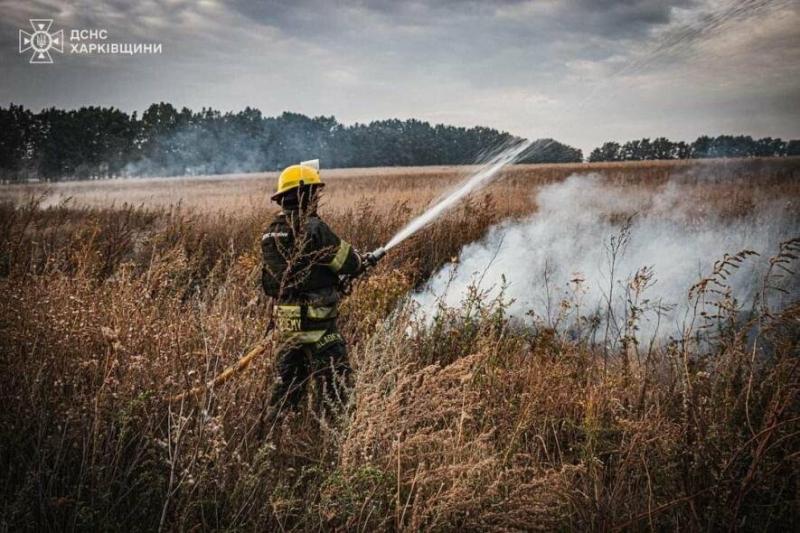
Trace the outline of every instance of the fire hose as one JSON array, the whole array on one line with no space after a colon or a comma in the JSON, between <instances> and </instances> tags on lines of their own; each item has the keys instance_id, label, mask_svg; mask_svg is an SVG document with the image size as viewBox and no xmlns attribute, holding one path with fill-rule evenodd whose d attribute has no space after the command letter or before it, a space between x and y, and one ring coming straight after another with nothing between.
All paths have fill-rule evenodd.
<instances>
[{"instance_id":1,"label":"fire hose","mask_svg":"<svg viewBox=\"0 0 800 533\"><path fill-rule=\"evenodd\" d=\"M208 390L226 381L236 373L247 368L254 359L262 354L267 350L268 344L265 342L252 349L235 363L224 370L216 377L212 380L204 384L195 387L185 392L169 398L169 402L178 402L188 398L195 397Z\"/></svg>"}]
</instances>

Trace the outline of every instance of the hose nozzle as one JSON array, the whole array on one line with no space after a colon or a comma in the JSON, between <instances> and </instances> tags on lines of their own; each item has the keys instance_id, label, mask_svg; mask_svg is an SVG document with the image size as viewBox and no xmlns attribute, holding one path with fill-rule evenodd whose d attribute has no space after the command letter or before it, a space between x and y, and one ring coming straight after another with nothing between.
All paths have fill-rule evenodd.
<instances>
[{"instance_id":1,"label":"hose nozzle","mask_svg":"<svg viewBox=\"0 0 800 533\"><path fill-rule=\"evenodd\" d=\"M366 254L365 259L367 263L371 266L373 266L378 263L378 261L386 255L386 249L381 247Z\"/></svg>"}]
</instances>

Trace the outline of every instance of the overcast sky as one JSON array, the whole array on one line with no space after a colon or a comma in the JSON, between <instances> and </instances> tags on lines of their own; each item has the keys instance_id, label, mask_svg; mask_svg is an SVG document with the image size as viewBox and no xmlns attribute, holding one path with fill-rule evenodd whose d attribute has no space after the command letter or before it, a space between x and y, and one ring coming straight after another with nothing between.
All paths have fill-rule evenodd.
<instances>
[{"instance_id":1,"label":"overcast sky","mask_svg":"<svg viewBox=\"0 0 800 533\"><path fill-rule=\"evenodd\" d=\"M604 141L659 136L691 140L700 134L738 133L800 139L800 0L547 0L525 1L404 0L354 1L310 0L263 1L247 0L149 0L140 2L121 0L0 0L0 106L13 102L31 107L101 105L140 111L157 100L197 109L204 106L235 111L251 105L272 116L287 110L313 115L331 115L348 124L392 117L420 119L466 126L486 125L531 138L552 137L587 150ZM161 42L163 53L156 56L90 56L55 52L53 65L29 65L29 54L18 54L18 29L30 30L29 18L54 18L53 29L107 29L109 42Z\"/></svg>"}]
</instances>

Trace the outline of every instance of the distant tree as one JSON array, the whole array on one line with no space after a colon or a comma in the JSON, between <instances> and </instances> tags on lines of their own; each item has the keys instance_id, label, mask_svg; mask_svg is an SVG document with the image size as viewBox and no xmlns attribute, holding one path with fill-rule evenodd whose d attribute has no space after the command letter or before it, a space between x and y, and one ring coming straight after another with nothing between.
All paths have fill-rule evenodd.
<instances>
[{"instance_id":1,"label":"distant tree","mask_svg":"<svg viewBox=\"0 0 800 533\"><path fill-rule=\"evenodd\" d=\"M553 139L539 139L533 143L532 147L527 152L520 160L521 163L571 163L583 161L583 155L581 150L556 141Z\"/></svg>"},{"instance_id":2,"label":"distant tree","mask_svg":"<svg viewBox=\"0 0 800 533\"><path fill-rule=\"evenodd\" d=\"M664 137L657 137L652 143L650 153L650 159L657 160L661 160L676 159L675 144L666 138Z\"/></svg>"},{"instance_id":3,"label":"distant tree","mask_svg":"<svg viewBox=\"0 0 800 533\"><path fill-rule=\"evenodd\" d=\"M786 155L787 143L779 139L774 139L770 137L762 138L755 141L754 151L753 155L760 157L777 157Z\"/></svg>"},{"instance_id":4,"label":"distant tree","mask_svg":"<svg viewBox=\"0 0 800 533\"><path fill-rule=\"evenodd\" d=\"M676 159L690 159L692 156L692 146L683 141L679 141L673 145L673 152Z\"/></svg>"},{"instance_id":5,"label":"distant tree","mask_svg":"<svg viewBox=\"0 0 800 533\"><path fill-rule=\"evenodd\" d=\"M654 148L652 143L649 138L645 138L640 141L639 150L639 157L636 158L639 160L651 160L655 159L654 154Z\"/></svg>"},{"instance_id":6,"label":"distant tree","mask_svg":"<svg viewBox=\"0 0 800 533\"><path fill-rule=\"evenodd\" d=\"M800 156L800 140L791 140L787 142L786 151L786 156Z\"/></svg>"},{"instance_id":7,"label":"distant tree","mask_svg":"<svg viewBox=\"0 0 800 533\"><path fill-rule=\"evenodd\" d=\"M589 161L638 160L656 160L706 158L747 157L779 157L790 155L794 141L785 142L779 138L767 137L755 140L750 136L721 135L717 137L702 135L689 145L683 141L675 142L663 137L657 138L651 142L648 138L628 141L621 146L617 143L607 142L592 151Z\"/></svg>"},{"instance_id":8,"label":"distant tree","mask_svg":"<svg viewBox=\"0 0 800 533\"><path fill-rule=\"evenodd\" d=\"M38 174L48 180L59 179L63 177L78 178L87 178L91 176L88 168L94 141L91 127L88 120L86 108L81 112L75 111L65 111L52 108L44 111L37 116L42 133L37 140L36 150L39 161Z\"/></svg>"},{"instance_id":9,"label":"distant tree","mask_svg":"<svg viewBox=\"0 0 800 533\"><path fill-rule=\"evenodd\" d=\"M621 161L621 147L619 143L615 142L605 142L602 146L594 149L589 156L589 162L612 161Z\"/></svg>"},{"instance_id":10,"label":"distant tree","mask_svg":"<svg viewBox=\"0 0 800 533\"><path fill-rule=\"evenodd\" d=\"M754 143L752 137L748 136L740 136L722 135L712 139L710 150L710 157L720 158L731 157L747 157L753 155L753 147Z\"/></svg>"},{"instance_id":11,"label":"distant tree","mask_svg":"<svg viewBox=\"0 0 800 533\"><path fill-rule=\"evenodd\" d=\"M705 158L712 157L711 152L711 148L713 140L708 136L704 135L697 138L691 145L691 158Z\"/></svg>"},{"instance_id":12,"label":"distant tree","mask_svg":"<svg viewBox=\"0 0 800 533\"><path fill-rule=\"evenodd\" d=\"M11 104L8 109L0 108L0 178L9 180L17 178L28 170L26 167L31 158L37 133L35 120L33 114L21 106Z\"/></svg>"},{"instance_id":13,"label":"distant tree","mask_svg":"<svg viewBox=\"0 0 800 533\"><path fill-rule=\"evenodd\" d=\"M631 160L635 161L653 159L653 150L651 142L648 138L643 138L645 139L629 141L624 144L621 149L621 160Z\"/></svg>"},{"instance_id":14,"label":"distant tree","mask_svg":"<svg viewBox=\"0 0 800 533\"><path fill-rule=\"evenodd\" d=\"M175 134L179 127L189 125L191 121L191 113L184 112L181 116L171 104L161 102L157 104L152 104L143 114L137 128L137 137L134 143L137 145L139 158L133 162L134 174L152 175L156 174L173 175L182 173L176 166L177 155L180 151L180 140L175 138Z\"/></svg>"}]
</instances>

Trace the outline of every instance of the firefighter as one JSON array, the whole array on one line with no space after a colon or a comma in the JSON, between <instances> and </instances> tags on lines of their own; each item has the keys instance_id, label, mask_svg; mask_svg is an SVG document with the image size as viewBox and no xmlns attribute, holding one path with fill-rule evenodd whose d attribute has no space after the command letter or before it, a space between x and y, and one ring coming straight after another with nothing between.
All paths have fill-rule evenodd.
<instances>
[{"instance_id":1,"label":"firefighter","mask_svg":"<svg viewBox=\"0 0 800 533\"><path fill-rule=\"evenodd\" d=\"M261 239L263 256L262 285L264 292L273 299L273 316L278 350L277 377L271 392L266 418L271 422L288 410L297 408L311 379L317 381L326 405L344 404L344 392L351 370L348 361L346 344L336 325L341 281L358 275L375 260L369 254L361 255L348 243L337 236L316 213L323 184L318 169L317 160L287 167L279 176L276 193L271 198L283 208L270 224Z\"/></svg>"}]
</instances>

